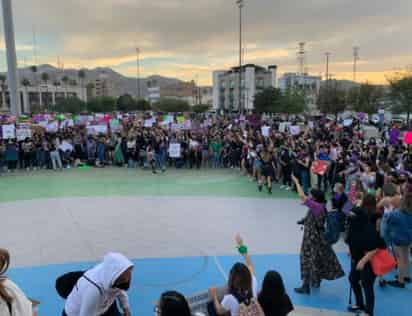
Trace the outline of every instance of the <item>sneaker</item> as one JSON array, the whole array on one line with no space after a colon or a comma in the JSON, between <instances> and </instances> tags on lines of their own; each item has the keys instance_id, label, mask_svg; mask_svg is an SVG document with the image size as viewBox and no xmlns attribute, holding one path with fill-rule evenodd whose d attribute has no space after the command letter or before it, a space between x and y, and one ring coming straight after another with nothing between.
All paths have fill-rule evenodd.
<instances>
[{"instance_id":1,"label":"sneaker","mask_svg":"<svg viewBox=\"0 0 412 316\"><path fill-rule=\"evenodd\" d=\"M390 286L398 288L405 288L405 284L400 282L397 280L392 280L394 281L389 281L386 283Z\"/></svg>"},{"instance_id":2,"label":"sneaker","mask_svg":"<svg viewBox=\"0 0 412 316\"><path fill-rule=\"evenodd\" d=\"M292 189L290 187L286 187L286 190L289 191Z\"/></svg>"},{"instance_id":3,"label":"sneaker","mask_svg":"<svg viewBox=\"0 0 412 316\"><path fill-rule=\"evenodd\" d=\"M263 191L262 190L262 185L259 185L258 188L259 192Z\"/></svg>"},{"instance_id":4,"label":"sneaker","mask_svg":"<svg viewBox=\"0 0 412 316\"><path fill-rule=\"evenodd\" d=\"M411 278L409 277L405 277L404 280L405 283L411 283ZM398 279L398 275L395 275L395 279Z\"/></svg>"},{"instance_id":5,"label":"sneaker","mask_svg":"<svg viewBox=\"0 0 412 316\"><path fill-rule=\"evenodd\" d=\"M282 185L281 184L280 189L286 189L288 187L284 185Z\"/></svg>"},{"instance_id":6,"label":"sneaker","mask_svg":"<svg viewBox=\"0 0 412 316\"><path fill-rule=\"evenodd\" d=\"M272 194L272 188L268 188L268 193L271 194Z\"/></svg>"}]
</instances>

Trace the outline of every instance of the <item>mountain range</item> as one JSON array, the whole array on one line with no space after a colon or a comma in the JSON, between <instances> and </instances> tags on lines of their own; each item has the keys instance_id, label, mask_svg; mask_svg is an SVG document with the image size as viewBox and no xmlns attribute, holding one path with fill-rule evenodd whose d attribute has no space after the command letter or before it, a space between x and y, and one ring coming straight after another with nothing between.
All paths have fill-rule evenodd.
<instances>
[{"instance_id":1,"label":"mountain range","mask_svg":"<svg viewBox=\"0 0 412 316\"><path fill-rule=\"evenodd\" d=\"M89 83L93 83L96 79L105 78L113 85L113 92L114 96L118 96L128 94L135 96L137 95L137 78L126 77L110 68L102 67L91 69L83 69L85 73L84 85L86 86ZM71 80L75 80L80 85L80 80L78 75L79 71L78 69L60 69L48 64L37 66L37 72L33 73L31 67L21 68L18 69L20 83L24 77L29 80L32 84L37 84L41 82L41 77L43 73L47 73L49 76L49 82L60 81L66 76ZM147 86L149 82L154 86L163 87L179 83L184 81L174 78L169 78L158 75L154 75L144 78L140 78L140 82L141 96L147 96L148 92ZM3 75L7 75L4 72Z\"/></svg>"}]
</instances>

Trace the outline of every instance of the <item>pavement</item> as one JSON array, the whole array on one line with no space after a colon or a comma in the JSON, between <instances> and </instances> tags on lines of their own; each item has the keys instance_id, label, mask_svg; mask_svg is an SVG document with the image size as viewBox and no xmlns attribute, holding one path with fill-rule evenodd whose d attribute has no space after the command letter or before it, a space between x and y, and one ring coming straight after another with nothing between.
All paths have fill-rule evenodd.
<instances>
[{"instance_id":1,"label":"pavement","mask_svg":"<svg viewBox=\"0 0 412 316\"><path fill-rule=\"evenodd\" d=\"M303 310L299 307L296 315L336 315L345 311L349 289L347 278L323 283L320 290L307 297L294 294L292 288L300 284L299 255L302 232L295 222L307 213L293 193L280 190L279 186L275 186L273 195L258 192L255 184L234 170L170 170L165 174L151 175L148 171L108 168L109 169L67 170L61 172L41 171L1 175L0 180L0 212L2 216L2 233L1 246L10 250L12 257L11 277L31 296L41 301L40 315L59 315L64 302L57 297L54 287L54 279L66 272L87 269L100 260L107 251L119 251L132 258L136 266L130 297L132 307L136 315L152 315L154 303L163 290L176 289L188 296L205 290L211 285L223 285L231 266L240 259L236 252L233 239L236 233L242 234L252 254L260 283L268 270L277 270L282 274L287 290L296 306L306 306ZM377 299L376 316L409 315L406 305L410 288L403 291L392 289L377 289ZM348 273L349 261L344 244L340 243L335 248L343 267Z\"/></svg>"}]
</instances>

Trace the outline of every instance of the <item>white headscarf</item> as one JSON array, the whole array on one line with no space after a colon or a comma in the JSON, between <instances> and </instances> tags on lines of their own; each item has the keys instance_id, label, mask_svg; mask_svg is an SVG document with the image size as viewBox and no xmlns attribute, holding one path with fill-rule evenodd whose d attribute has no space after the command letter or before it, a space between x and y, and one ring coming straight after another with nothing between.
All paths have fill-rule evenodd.
<instances>
[{"instance_id":1,"label":"white headscarf","mask_svg":"<svg viewBox=\"0 0 412 316\"><path fill-rule=\"evenodd\" d=\"M127 258L123 255L119 253L109 253L104 256L103 262L99 264L90 270L86 272L86 276L98 285L104 290L108 290L112 288L113 285L119 276L124 272L131 267L133 267L133 263Z\"/></svg>"}]
</instances>

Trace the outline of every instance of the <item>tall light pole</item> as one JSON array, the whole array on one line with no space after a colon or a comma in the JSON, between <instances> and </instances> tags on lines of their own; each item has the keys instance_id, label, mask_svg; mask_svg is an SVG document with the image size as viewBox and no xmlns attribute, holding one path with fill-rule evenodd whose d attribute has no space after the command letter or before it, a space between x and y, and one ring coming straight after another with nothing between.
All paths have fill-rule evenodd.
<instances>
[{"instance_id":1,"label":"tall light pole","mask_svg":"<svg viewBox=\"0 0 412 316\"><path fill-rule=\"evenodd\" d=\"M137 100L140 100L141 96L140 78L140 49L138 48L136 48L136 73L137 77L136 78L137 96Z\"/></svg>"},{"instance_id":2,"label":"tall light pole","mask_svg":"<svg viewBox=\"0 0 412 316\"><path fill-rule=\"evenodd\" d=\"M326 79L328 85L329 79L329 61L331 54L332 53L329 52L325 53L326 57Z\"/></svg>"},{"instance_id":3,"label":"tall light pole","mask_svg":"<svg viewBox=\"0 0 412 316\"><path fill-rule=\"evenodd\" d=\"M2 0L3 13L4 29L6 46L8 77L7 77L10 94L10 107L12 115L19 115L21 112L20 103L20 99L18 93L18 85L17 64L16 49L15 45L14 26L13 20L12 5L11 0Z\"/></svg>"},{"instance_id":4,"label":"tall light pole","mask_svg":"<svg viewBox=\"0 0 412 316\"><path fill-rule=\"evenodd\" d=\"M236 3L239 9L239 72L238 83L239 85L238 90L239 88L238 95L238 107L239 113L243 113L242 104L242 25L242 10L244 6L244 0L237 0Z\"/></svg>"},{"instance_id":5,"label":"tall light pole","mask_svg":"<svg viewBox=\"0 0 412 316\"><path fill-rule=\"evenodd\" d=\"M360 59L359 54L360 47L356 46L354 47L353 48L353 55L354 59L353 68L353 81L356 81L357 73L357 61Z\"/></svg>"}]
</instances>

